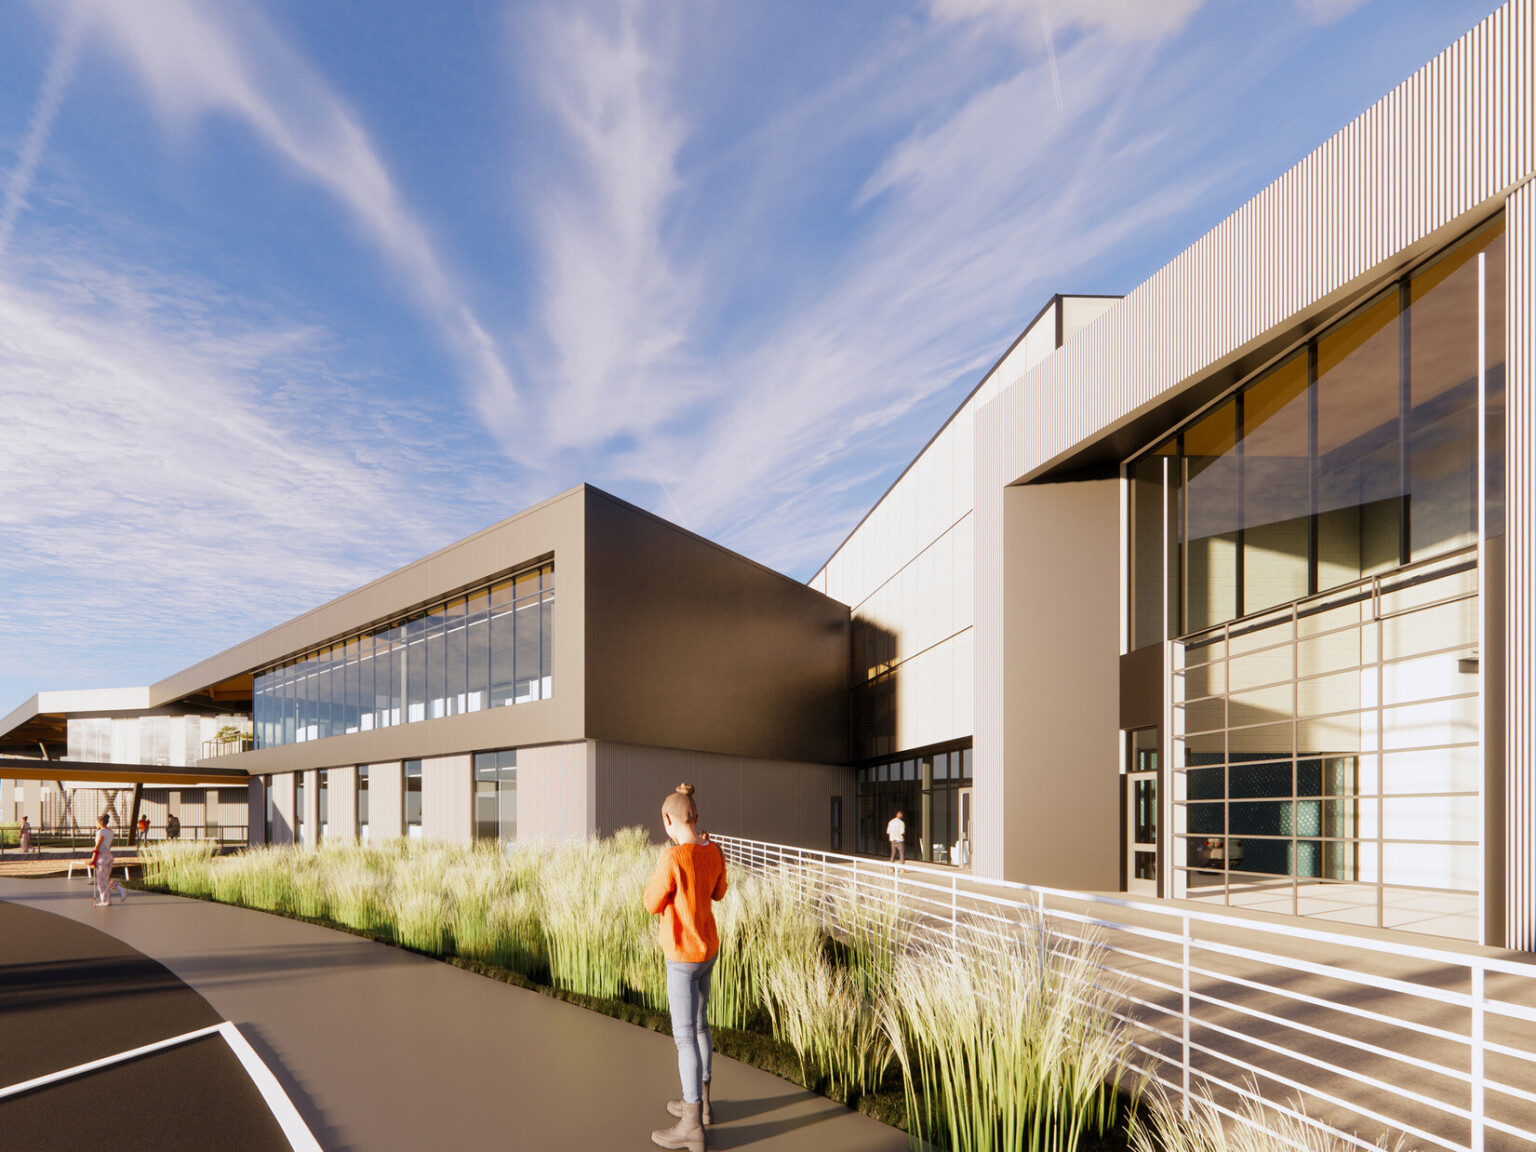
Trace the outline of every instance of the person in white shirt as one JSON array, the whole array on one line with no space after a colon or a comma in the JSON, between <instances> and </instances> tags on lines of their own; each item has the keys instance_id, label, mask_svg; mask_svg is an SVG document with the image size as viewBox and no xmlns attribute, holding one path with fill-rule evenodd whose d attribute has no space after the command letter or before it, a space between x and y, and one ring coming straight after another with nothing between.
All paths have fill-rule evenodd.
<instances>
[{"instance_id":1,"label":"person in white shirt","mask_svg":"<svg viewBox=\"0 0 1536 1152\"><path fill-rule=\"evenodd\" d=\"M903 819L903 812L899 810L887 826L887 834L891 848L890 863L904 862L905 838L905 825Z\"/></svg>"}]
</instances>

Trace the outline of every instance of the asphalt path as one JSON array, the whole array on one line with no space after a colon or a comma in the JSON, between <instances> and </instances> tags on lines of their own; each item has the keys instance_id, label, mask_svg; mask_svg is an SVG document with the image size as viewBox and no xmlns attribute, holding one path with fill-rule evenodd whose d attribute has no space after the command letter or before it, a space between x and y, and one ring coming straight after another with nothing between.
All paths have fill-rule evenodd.
<instances>
[{"instance_id":1,"label":"asphalt path","mask_svg":"<svg viewBox=\"0 0 1536 1152\"><path fill-rule=\"evenodd\" d=\"M55 1073L222 1022L215 1008L162 965L109 934L74 920L12 902L0 904L0 1088ZM91 1147L199 1152L212 1148L243 1152L275 1152L289 1147L264 1101L221 1036L211 1036L0 1100L0 1147L10 1152L68 1152Z\"/></svg>"},{"instance_id":2,"label":"asphalt path","mask_svg":"<svg viewBox=\"0 0 1536 1152\"><path fill-rule=\"evenodd\" d=\"M678 1093L675 1049L670 1038L402 950L266 913L151 893L137 893L124 905L94 910L84 881L0 879L0 901L97 928L162 965L240 1029L277 1078L324 1148L386 1152L437 1148L614 1150L654 1148L649 1131L671 1123L664 1102ZM762 1071L716 1056L712 1096L717 1119L709 1143L714 1150L900 1152L909 1146L905 1134Z\"/></svg>"}]
</instances>

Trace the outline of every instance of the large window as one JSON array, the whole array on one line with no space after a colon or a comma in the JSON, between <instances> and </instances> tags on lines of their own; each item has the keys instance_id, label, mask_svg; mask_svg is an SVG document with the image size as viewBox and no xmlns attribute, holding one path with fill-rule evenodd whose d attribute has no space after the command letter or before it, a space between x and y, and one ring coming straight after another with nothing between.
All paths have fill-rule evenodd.
<instances>
[{"instance_id":1,"label":"large window","mask_svg":"<svg viewBox=\"0 0 1536 1152\"><path fill-rule=\"evenodd\" d=\"M305 801L304 772L293 773L295 803L294 804L294 843L301 845L306 842L304 805Z\"/></svg>"},{"instance_id":2,"label":"large window","mask_svg":"<svg viewBox=\"0 0 1536 1152\"><path fill-rule=\"evenodd\" d=\"M1166 859L1169 895L1368 925L1477 939L1482 880L1482 785L1478 615L1479 526L1490 537L1503 533L1505 235L1500 217L1383 288L1129 466L1131 648L1172 641L1171 842ZM1479 422L1486 433L1486 456L1480 461Z\"/></svg>"},{"instance_id":3,"label":"large window","mask_svg":"<svg viewBox=\"0 0 1536 1152\"><path fill-rule=\"evenodd\" d=\"M516 810L517 750L477 753L474 758L474 814L476 839L497 842L508 845L516 842L517 819Z\"/></svg>"},{"instance_id":4,"label":"large window","mask_svg":"<svg viewBox=\"0 0 1536 1152\"><path fill-rule=\"evenodd\" d=\"M423 834L422 808L422 793L423 775L422 762L418 760L404 761L403 822L407 836L413 838L421 838Z\"/></svg>"},{"instance_id":5,"label":"large window","mask_svg":"<svg viewBox=\"0 0 1536 1152\"><path fill-rule=\"evenodd\" d=\"M1480 496L1486 501L1489 535L1502 533L1504 366L1504 228L1500 217L1383 290L1127 468L1132 512L1129 531L1132 648L1197 632L1476 543ZM1487 468L1478 473L1478 423L1480 406L1487 422ZM1487 360L1479 372L1479 335Z\"/></svg>"},{"instance_id":6,"label":"large window","mask_svg":"<svg viewBox=\"0 0 1536 1152\"><path fill-rule=\"evenodd\" d=\"M908 857L936 863L968 863L970 830L968 826L972 752L970 748L953 748L869 765L858 770L858 850L863 854L884 855L890 850L885 828L898 811L903 812Z\"/></svg>"},{"instance_id":7,"label":"large window","mask_svg":"<svg viewBox=\"0 0 1536 1152\"><path fill-rule=\"evenodd\" d=\"M368 765L358 765L356 773L357 790L356 799L356 809L359 838L366 843L369 839L369 777L370 769Z\"/></svg>"},{"instance_id":8,"label":"large window","mask_svg":"<svg viewBox=\"0 0 1536 1152\"><path fill-rule=\"evenodd\" d=\"M1175 645L1172 895L1252 908L1476 940L1480 926L1482 780L1475 557L1465 549L1185 639Z\"/></svg>"},{"instance_id":9,"label":"large window","mask_svg":"<svg viewBox=\"0 0 1536 1152\"><path fill-rule=\"evenodd\" d=\"M253 704L257 747L275 746L545 699L553 694L554 564L545 564L470 593L450 599L420 614L330 644L291 662L255 675Z\"/></svg>"}]
</instances>

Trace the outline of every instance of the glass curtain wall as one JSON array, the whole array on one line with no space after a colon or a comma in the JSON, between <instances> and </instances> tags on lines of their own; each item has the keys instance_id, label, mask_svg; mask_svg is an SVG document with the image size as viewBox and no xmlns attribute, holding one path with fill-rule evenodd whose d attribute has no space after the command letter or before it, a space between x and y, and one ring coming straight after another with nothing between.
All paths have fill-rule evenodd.
<instances>
[{"instance_id":1,"label":"glass curtain wall","mask_svg":"<svg viewBox=\"0 0 1536 1152\"><path fill-rule=\"evenodd\" d=\"M515 749L478 753L474 759L474 814L476 839L497 842L504 846L515 844L517 831L516 794L517 776L516 772L517 754Z\"/></svg>"},{"instance_id":2,"label":"glass curtain wall","mask_svg":"<svg viewBox=\"0 0 1536 1152\"><path fill-rule=\"evenodd\" d=\"M1186 635L1477 543L1478 511L1479 328L1486 336L1487 469L1484 479L1489 536L1503 533L1504 231L1502 216L1384 290L1149 453L1129 464L1132 644L1138 648Z\"/></svg>"},{"instance_id":3,"label":"glass curtain wall","mask_svg":"<svg viewBox=\"0 0 1536 1152\"><path fill-rule=\"evenodd\" d=\"M554 564L547 564L446 601L417 616L343 640L255 676L253 703L257 747L270 747L550 698L553 686Z\"/></svg>"},{"instance_id":4,"label":"glass curtain wall","mask_svg":"<svg viewBox=\"0 0 1536 1152\"><path fill-rule=\"evenodd\" d=\"M961 825L961 792L972 787L972 749L954 748L862 767L858 771L858 851L863 854L885 856L890 849L885 829L898 810L905 813L907 857L937 863L956 863L961 839L969 833Z\"/></svg>"},{"instance_id":5,"label":"glass curtain wall","mask_svg":"<svg viewBox=\"0 0 1536 1152\"><path fill-rule=\"evenodd\" d=\"M1344 921L1476 939L1482 864L1477 544L1480 514L1490 537L1503 533L1504 228L1500 217L1397 280L1155 449L1129 464L1131 646L1173 641L1172 894ZM1479 413L1486 429L1486 468L1479 468Z\"/></svg>"}]
</instances>

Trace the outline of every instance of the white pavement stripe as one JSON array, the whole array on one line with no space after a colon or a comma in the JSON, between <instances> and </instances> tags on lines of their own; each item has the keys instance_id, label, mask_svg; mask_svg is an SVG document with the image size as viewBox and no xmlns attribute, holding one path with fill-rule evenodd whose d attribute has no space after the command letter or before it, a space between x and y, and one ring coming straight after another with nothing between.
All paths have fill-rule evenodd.
<instances>
[{"instance_id":1,"label":"white pavement stripe","mask_svg":"<svg viewBox=\"0 0 1536 1152\"><path fill-rule=\"evenodd\" d=\"M69 1079L161 1050L180 1045L219 1032L222 1025L215 1025L184 1034L29 1080L0 1089L0 1100L17 1095L57 1082Z\"/></svg>"},{"instance_id":2,"label":"white pavement stripe","mask_svg":"<svg viewBox=\"0 0 1536 1152\"><path fill-rule=\"evenodd\" d=\"M226 1021L217 1028L243 1066L282 1129L294 1152L321 1152L321 1147L272 1073L233 1023Z\"/></svg>"},{"instance_id":3,"label":"white pavement stripe","mask_svg":"<svg viewBox=\"0 0 1536 1152\"><path fill-rule=\"evenodd\" d=\"M0 1089L1 1100L216 1034L222 1037L239 1061L279 1125L294 1152L322 1152L321 1147L272 1073L232 1022L227 1021L28 1080Z\"/></svg>"}]
</instances>

